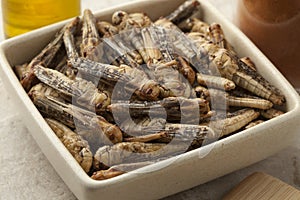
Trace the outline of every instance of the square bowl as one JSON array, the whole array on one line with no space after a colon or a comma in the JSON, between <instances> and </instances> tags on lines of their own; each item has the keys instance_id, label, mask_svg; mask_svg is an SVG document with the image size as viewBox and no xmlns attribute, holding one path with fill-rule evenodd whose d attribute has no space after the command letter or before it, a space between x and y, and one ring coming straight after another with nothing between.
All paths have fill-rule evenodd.
<instances>
[{"instance_id":1,"label":"square bowl","mask_svg":"<svg viewBox=\"0 0 300 200\"><path fill-rule=\"evenodd\" d=\"M289 145L298 136L297 132L300 127L299 121L300 117L299 97L295 90L283 76L249 39L238 29L228 21L212 6L206 0L199 0L202 8L203 20L209 23L216 22L221 24L228 41L233 45L240 56L248 56L254 60L260 74L276 87L281 89L287 100L286 105L287 113L249 129L217 141L211 144L170 159L153 164L108 180L98 181L91 179L82 169L47 124L22 87L12 69L13 66L30 61L51 39L54 35L69 19L7 40L0 44L0 75L3 82L16 106L22 114L23 120L35 140L54 168L78 199L155 199L164 197L187 189L206 182L252 164L269 156ZM167 15L181 4L185 0L162 0L158 1L144 0L111 8L93 13L98 17L104 20L109 20L112 13L118 10L124 10L130 12L144 12L154 19Z\"/></svg>"}]
</instances>

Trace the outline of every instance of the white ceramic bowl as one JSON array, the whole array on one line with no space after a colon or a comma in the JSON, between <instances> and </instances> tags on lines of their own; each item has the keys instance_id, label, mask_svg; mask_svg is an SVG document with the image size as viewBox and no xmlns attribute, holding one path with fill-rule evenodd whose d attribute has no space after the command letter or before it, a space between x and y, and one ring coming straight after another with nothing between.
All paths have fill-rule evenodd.
<instances>
[{"instance_id":1,"label":"white ceramic bowl","mask_svg":"<svg viewBox=\"0 0 300 200\"><path fill-rule=\"evenodd\" d=\"M171 165L164 166L165 161L154 164L146 167L147 173L131 172L111 179L100 181L93 180L85 173L49 127L24 91L13 71L12 66L30 61L50 40L58 29L64 25L66 21L51 25L2 42L0 48L1 78L16 106L23 115L23 119L34 138L55 169L76 196L81 200L86 199L156 199L179 192L216 178L249 165L265 158L287 146L298 136L300 110L299 105L300 101L298 95L289 83L260 51L256 47L252 42L205 0L201 0L204 20L208 22L216 22L221 24L228 40L233 45L240 56L248 56L252 58L258 67L258 71L268 80L277 87L281 89L287 100L287 113L264 123L201 148L184 154L172 161ZM128 4L97 12L94 14L104 20L109 20L112 13L117 10L122 9L130 12L139 11L144 11L154 19L169 13L185 0L163 0L157 1L147 0Z\"/></svg>"}]
</instances>

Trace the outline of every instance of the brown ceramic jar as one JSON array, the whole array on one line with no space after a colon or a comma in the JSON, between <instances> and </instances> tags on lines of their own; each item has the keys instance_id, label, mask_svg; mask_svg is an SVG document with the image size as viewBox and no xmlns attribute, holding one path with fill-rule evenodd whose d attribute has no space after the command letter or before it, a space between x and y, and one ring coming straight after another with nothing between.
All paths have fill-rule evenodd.
<instances>
[{"instance_id":1,"label":"brown ceramic jar","mask_svg":"<svg viewBox=\"0 0 300 200\"><path fill-rule=\"evenodd\" d=\"M296 88L300 88L300 0L238 0L237 19L237 24L240 28L263 52Z\"/></svg>"}]
</instances>

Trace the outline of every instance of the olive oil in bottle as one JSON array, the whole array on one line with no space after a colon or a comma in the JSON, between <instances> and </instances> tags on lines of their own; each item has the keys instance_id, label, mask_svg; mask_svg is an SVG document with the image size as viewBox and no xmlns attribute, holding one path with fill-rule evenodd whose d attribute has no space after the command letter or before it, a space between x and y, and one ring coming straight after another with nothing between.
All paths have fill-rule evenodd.
<instances>
[{"instance_id":1,"label":"olive oil in bottle","mask_svg":"<svg viewBox=\"0 0 300 200\"><path fill-rule=\"evenodd\" d=\"M58 21L80 15L80 0L2 0L3 27L4 32L6 39L29 31Z\"/></svg>"}]
</instances>

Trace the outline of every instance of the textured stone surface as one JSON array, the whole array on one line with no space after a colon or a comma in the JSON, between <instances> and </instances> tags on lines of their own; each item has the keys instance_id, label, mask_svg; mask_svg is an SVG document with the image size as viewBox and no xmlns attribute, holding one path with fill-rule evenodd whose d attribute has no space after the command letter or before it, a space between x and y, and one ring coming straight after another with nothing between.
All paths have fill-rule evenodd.
<instances>
[{"instance_id":1,"label":"textured stone surface","mask_svg":"<svg viewBox=\"0 0 300 200\"><path fill-rule=\"evenodd\" d=\"M9 92L5 90L1 80L0 81L0 143L0 200L37 199L42 200L46 199L67 200L72 200L76 198L57 174L39 148L19 117L18 111L14 109ZM294 186L300 190L300 152L299 141L295 141L295 145L290 147L285 150L258 163L207 183L169 197L164 200L190 200L194 199L209 200L218 199L236 185L247 176L256 171L262 171L278 178L285 182ZM235 0L209 0L222 12L231 20L233 19L234 4ZM89 7L93 10L98 10L125 1L123 0L105 0L101 1L83 0L83 8ZM2 27L1 23L0 33L1 31L0 41L3 40Z\"/></svg>"}]
</instances>

